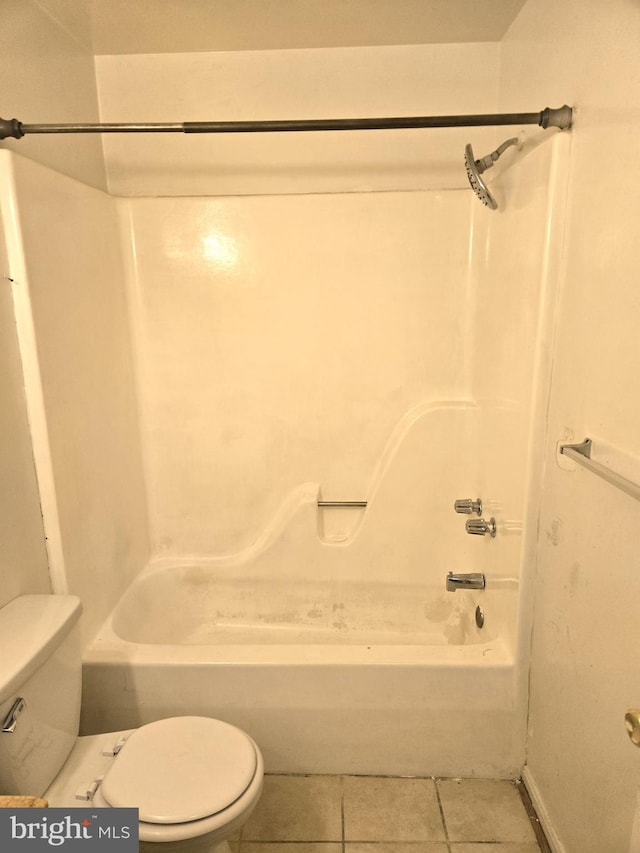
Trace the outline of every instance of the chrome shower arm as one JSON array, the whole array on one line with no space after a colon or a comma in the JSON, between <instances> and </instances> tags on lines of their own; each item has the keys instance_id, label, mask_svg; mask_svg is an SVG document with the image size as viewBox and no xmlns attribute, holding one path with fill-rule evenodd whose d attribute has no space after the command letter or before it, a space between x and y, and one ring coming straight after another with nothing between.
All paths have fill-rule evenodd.
<instances>
[{"instance_id":1,"label":"chrome shower arm","mask_svg":"<svg viewBox=\"0 0 640 853\"><path fill-rule=\"evenodd\" d=\"M475 164L477 168L478 174L482 174L487 169L491 167L508 148L514 145L517 145L519 141L519 137L513 137L503 143L494 151L482 158L475 161Z\"/></svg>"}]
</instances>

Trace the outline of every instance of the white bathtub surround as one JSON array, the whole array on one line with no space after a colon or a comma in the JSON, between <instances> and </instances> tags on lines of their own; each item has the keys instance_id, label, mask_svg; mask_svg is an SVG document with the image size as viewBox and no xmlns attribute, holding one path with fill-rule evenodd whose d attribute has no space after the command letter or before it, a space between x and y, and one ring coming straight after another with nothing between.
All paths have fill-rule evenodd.
<instances>
[{"instance_id":1,"label":"white bathtub surround","mask_svg":"<svg viewBox=\"0 0 640 853\"><path fill-rule=\"evenodd\" d=\"M0 151L0 175L8 273L14 282L6 282L13 290L17 334L20 347L31 439L48 550L49 569L54 592L74 591L82 597L86 615L82 625L86 644L148 557L146 509L132 367L131 344L123 283L123 267L115 200L104 193L8 151Z\"/></svg>"},{"instance_id":2,"label":"white bathtub surround","mask_svg":"<svg viewBox=\"0 0 640 853\"><path fill-rule=\"evenodd\" d=\"M0 385L0 467L3 472L4 489L0 499L0 607L24 592L47 593L50 589L50 583L38 485L33 462L33 454L26 401L24 393L24 376L16 325L13 289L8 277L10 268L6 248L6 234L12 223L3 214L0 225L0 337L2 370ZM3 191L0 197L0 205L9 199L3 180Z\"/></svg>"},{"instance_id":3,"label":"white bathtub surround","mask_svg":"<svg viewBox=\"0 0 640 853\"><path fill-rule=\"evenodd\" d=\"M374 193L210 198L133 199L122 203L131 241L136 351L139 362L139 390L154 554L175 558L232 554L256 542L291 493L310 481L318 483L323 500L368 500L377 468L394 431L418 409L432 403L469 399L469 365L473 357L465 333L474 324L468 230L473 198L465 192ZM322 513L326 537L347 537L362 516L358 511ZM441 478L426 472L417 489L435 495ZM403 512L412 493L398 491L394 514ZM440 495L441 506L448 507L457 495Z\"/></svg>"}]
</instances>

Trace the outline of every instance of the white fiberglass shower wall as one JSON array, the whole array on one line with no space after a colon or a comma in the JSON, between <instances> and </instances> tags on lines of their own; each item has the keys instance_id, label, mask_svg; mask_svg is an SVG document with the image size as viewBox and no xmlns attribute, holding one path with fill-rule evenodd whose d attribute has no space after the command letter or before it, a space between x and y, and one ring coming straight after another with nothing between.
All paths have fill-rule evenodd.
<instances>
[{"instance_id":1,"label":"white fiberglass shower wall","mask_svg":"<svg viewBox=\"0 0 640 853\"><path fill-rule=\"evenodd\" d=\"M480 402L483 413L466 444L474 443L470 465L450 483L433 483L426 471L423 488L431 497L429 517L410 518L409 501L391 510L413 532L413 568L389 554L389 572L415 584L438 577L443 585L447 570L472 571L480 564L517 599L529 433L538 354L554 260L546 218L561 195L563 146L554 146L554 131L529 130L519 156L529 167L505 174L504 212L490 215L468 191L461 153L471 130L430 131L142 138L106 137L104 143L111 192L128 197L119 202L125 244L131 247L128 264L153 552L157 558L182 560L242 553L278 524L303 484L313 483L324 500L368 500L389 439L420 407L444 401ZM379 48L97 57L102 119L160 121L186 110L190 117L255 118L471 112L497 98L499 46L486 44ZM453 515L452 500L484 487L488 514L499 515L502 549L464 533L464 518ZM362 510L330 510L318 514L318 534L327 542L348 541L362 523ZM495 129L473 129L475 149L495 147ZM434 565L435 542L447 542ZM346 570L362 577L369 570L364 566ZM388 540L396 542L391 515ZM470 63L477 71L469 84Z\"/></svg>"},{"instance_id":2,"label":"white fiberglass shower wall","mask_svg":"<svg viewBox=\"0 0 640 853\"><path fill-rule=\"evenodd\" d=\"M131 197L120 204L126 243L132 246L129 265L154 553L176 558L240 552L258 538L293 491L309 481L318 483L323 499L365 500L387 440L410 411L430 401L470 399L473 292L469 234L473 207L468 193L422 192L462 186L458 159L442 153L453 132L444 130L438 137L425 132L263 135L230 138L142 139L131 146L123 139L104 139L111 192ZM482 70L477 87L495 89L497 54L493 45L432 47L285 51L97 58L102 117L143 115L151 121L174 110L233 117L313 116L451 110L450 93L460 89L471 50ZM361 519L357 511L324 513L321 522L325 537L347 537ZM435 93L427 78L446 77L448 83ZM462 112L473 107L470 92L455 105Z\"/></svg>"}]
</instances>

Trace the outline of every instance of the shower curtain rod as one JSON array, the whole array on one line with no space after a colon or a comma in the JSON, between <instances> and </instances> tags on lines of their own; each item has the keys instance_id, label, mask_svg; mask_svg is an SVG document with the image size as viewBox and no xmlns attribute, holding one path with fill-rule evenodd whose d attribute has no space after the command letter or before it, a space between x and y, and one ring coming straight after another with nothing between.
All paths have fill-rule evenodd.
<instances>
[{"instance_id":1,"label":"shower curtain rod","mask_svg":"<svg viewBox=\"0 0 640 853\"><path fill-rule=\"evenodd\" d=\"M66 133L173 132L188 133L212 133L365 130L489 126L535 124L545 129L549 127L570 128L572 121L572 109L565 105L558 109L546 108L541 112L467 115L329 119L259 121L232 121L164 123L27 124L15 119L0 119L0 140L8 138L19 139L29 134Z\"/></svg>"}]
</instances>

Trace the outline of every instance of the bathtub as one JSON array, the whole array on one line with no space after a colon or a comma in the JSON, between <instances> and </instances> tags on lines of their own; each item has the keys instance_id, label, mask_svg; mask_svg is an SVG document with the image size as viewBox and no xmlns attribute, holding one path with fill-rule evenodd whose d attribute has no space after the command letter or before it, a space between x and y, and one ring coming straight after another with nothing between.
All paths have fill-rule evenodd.
<instances>
[{"instance_id":1,"label":"bathtub","mask_svg":"<svg viewBox=\"0 0 640 853\"><path fill-rule=\"evenodd\" d=\"M465 535L464 518L453 511L453 498L480 491L476 442L481 434L478 408L466 401L439 401L412 409L394 431L366 490L367 508L319 509L320 484L300 484L286 498L276 514L243 552L194 558L157 555L126 592L85 654L82 728L85 733L125 729L169 715L201 714L214 716L245 728L260 744L268 771L465 776L512 778L521 770L524 719L523 678L517 676L514 658L518 582L507 574L515 563L521 534L509 532L501 506L492 505L500 526L496 540ZM445 582L447 570L486 572L486 590L446 592ZM481 603L487 617L483 629L476 628L475 608Z\"/></svg>"},{"instance_id":2,"label":"bathtub","mask_svg":"<svg viewBox=\"0 0 640 853\"><path fill-rule=\"evenodd\" d=\"M295 578L265 580L264 575L239 577L232 567L181 565L146 569L124 596L85 655L82 734L125 729L167 716L187 714L211 715L245 728L261 746L268 771L514 778L522 768L522 700L518 694L513 655L489 611L482 631L475 625L475 608L486 592L466 591L447 593L443 586L346 581L310 584Z\"/></svg>"}]
</instances>

